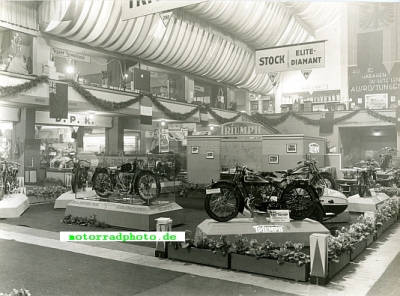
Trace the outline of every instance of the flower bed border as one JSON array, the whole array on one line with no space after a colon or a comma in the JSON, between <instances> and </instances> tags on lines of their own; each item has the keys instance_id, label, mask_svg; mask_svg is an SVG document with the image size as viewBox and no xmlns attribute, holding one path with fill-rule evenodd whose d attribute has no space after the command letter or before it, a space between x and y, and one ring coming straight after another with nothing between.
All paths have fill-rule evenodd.
<instances>
[{"instance_id":1,"label":"flower bed border","mask_svg":"<svg viewBox=\"0 0 400 296\"><path fill-rule=\"evenodd\" d=\"M195 263L212 266L216 267L230 269L230 258L229 254L222 255L222 253L218 252L214 253L214 252L208 249L188 248L183 248L179 246L177 249L173 244L168 244L168 258L171 259Z\"/></svg>"},{"instance_id":2,"label":"flower bed border","mask_svg":"<svg viewBox=\"0 0 400 296\"><path fill-rule=\"evenodd\" d=\"M298 267L296 263L286 262L282 264L278 264L276 259L259 258L259 259L253 256L243 255L232 253L231 256L231 269L265 275L294 280L297 281L308 281L310 274L310 262L302 265Z\"/></svg>"}]
</instances>

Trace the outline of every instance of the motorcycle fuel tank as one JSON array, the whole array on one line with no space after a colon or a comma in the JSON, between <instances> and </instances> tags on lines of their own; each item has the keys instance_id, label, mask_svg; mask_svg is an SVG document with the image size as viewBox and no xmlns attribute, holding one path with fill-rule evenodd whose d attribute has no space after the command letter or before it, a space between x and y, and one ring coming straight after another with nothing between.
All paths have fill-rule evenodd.
<instances>
[{"instance_id":1,"label":"motorcycle fuel tank","mask_svg":"<svg viewBox=\"0 0 400 296\"><path fill-rule=\"evenodd\" d=\"M256 175L247 175L245 176L244 177L244 182L247 183L259 183L266 184L270 183L269 181L265 179L260 176Z\"/></svg>"},{"instance_id":2,"label":"motorcycle fuel tank","mask_svg":"<svg viewBox=\"0 0 400 296\"><path fill-rule=\"evenodd\" d=\"M333 213L337 215L343 212L347 209L348 205L348 201L346 196L342 193L338 191L332 189L324 188L324 192L322 196L320 198L321 203L326 213Z\"/></svg>"}]
</instances>

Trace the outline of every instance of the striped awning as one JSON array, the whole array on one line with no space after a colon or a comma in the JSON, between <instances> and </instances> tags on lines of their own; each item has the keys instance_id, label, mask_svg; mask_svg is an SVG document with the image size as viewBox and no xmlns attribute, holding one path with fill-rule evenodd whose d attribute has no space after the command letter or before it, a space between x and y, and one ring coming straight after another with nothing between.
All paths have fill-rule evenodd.
<instances>
[{"instance_id":1,"label":"striped awning","mask_svg":"<svg viewBox=\"0 0 400 296\"><path fill-rule=\"evenodd\" d=\"M69 40L147 61L226 84L260 93L268 93L273 87L267 74L255 74L255 50L269 47L313 41L316 30L328 25L338 17L341 3L312 2L248 1L206 1L173 11L173 16L166 27L157 14L149 15L125 21L121 21L121 1L112 1L86 0L84 1L42 1L39 9L42 31Z\"/></svg>"}]
</instances>

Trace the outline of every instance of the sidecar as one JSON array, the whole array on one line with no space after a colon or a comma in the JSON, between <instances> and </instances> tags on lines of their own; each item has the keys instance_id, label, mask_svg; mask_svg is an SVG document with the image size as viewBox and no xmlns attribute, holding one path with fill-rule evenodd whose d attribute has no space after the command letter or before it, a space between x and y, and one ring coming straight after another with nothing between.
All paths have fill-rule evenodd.
<instances>
[{"instance_id":1,"label":"sidecar","mask_svg":"<svg viewBox=\"0 0 400 296\"><path fill-rule=\"evenodd\" d=\"M342 193L333 189L325 188L323 194L320 198L321 205L323 206L325 213L333 213L335 216L343 212L347 209L348 205L348 201L346 196Z\"/></svg>"}]
</instances>

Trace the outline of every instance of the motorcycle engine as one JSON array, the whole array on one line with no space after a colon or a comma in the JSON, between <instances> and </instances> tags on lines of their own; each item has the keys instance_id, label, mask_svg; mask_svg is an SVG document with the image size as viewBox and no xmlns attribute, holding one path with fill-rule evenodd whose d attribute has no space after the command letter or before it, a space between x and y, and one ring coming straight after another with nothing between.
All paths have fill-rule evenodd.
<instances>
[{"instance_id":1,"label":"motorcycle engine","mask_svg":"<svg viewBox=\"0 0 400 296\"><path fill-rule=\"evenodd\" d=\"M277 188L270 184L266 185L254 185L246 186L246 191L247 189L248 194L254 198L250 205L251 207L261 211L266 211L269 209L277 209L278 205L277 201L279 193Z\"/></svg>"}]
</instances>

